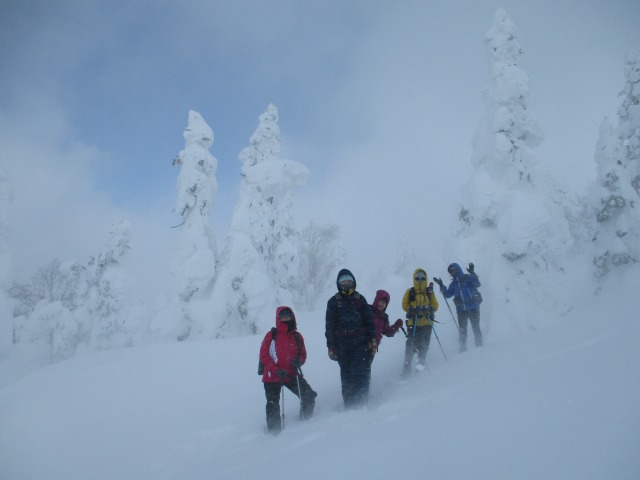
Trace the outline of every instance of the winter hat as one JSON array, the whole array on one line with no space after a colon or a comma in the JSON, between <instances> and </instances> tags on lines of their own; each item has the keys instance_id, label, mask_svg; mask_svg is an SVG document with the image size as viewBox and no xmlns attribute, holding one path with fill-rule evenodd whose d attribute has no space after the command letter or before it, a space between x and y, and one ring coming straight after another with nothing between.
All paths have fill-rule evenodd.
<instances>
[{"instance_id":1,"label":"winter hat","mask_svg":"<svg viewBox=\"0 0 640 480\"><path fill-rule=\"evenodd\" d=\"M349 274L342 274L338 279L338 283L340 283L344 281L350 281L355 283L355 280L353 276Z\"/></svg>"}]
</instances>

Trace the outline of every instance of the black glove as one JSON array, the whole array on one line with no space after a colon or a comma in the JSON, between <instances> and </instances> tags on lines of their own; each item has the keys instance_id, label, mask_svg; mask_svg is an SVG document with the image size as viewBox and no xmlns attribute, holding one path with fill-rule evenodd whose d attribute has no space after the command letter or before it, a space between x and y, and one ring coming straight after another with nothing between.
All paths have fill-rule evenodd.
<instances>
[{"instance_id":1,"label":"black glove","mask_svg":"<svg viewBox=\"0 0 640 480\"><path fill-rule=\"evenodd\" d=\"M301 363L299 359L300 358L296 358L291 361L291 365L294 370L299 368L301 367Z\"/></svg>"},{"instance_id":2,"label":"black glove","mask_svg":"<svg viewBox=\"0 0 640 480\"><path fill-rule=\"evenodd\" d=\"M475 276L474 265L473 263L469 263L469 265L467 269L468 273Z\"/></svg>"},{"instance_id":3,"label":"black glove","mask_svg":"<svg viewBox=\"0 0 640 480\"><path fill-rule=\"evenodd\" d=\"M286 374L285 370L284 370L280 368L276 370L277 377L278 376L283 383L285 378Z\"/></svg>"},{"instance_id":4,"label":"black glove","mask_svg":"<svg viewBox=\"0 0 640 480\"><path fill-rule=\"evenodd\" d=\"M443 282L440 278L434 277L433 280L434 281L441 287L439 288L444 288Z\"/></svg>"},{"instance_id":5,"label":"black glove","mask_svg":"<svg viewBox=\"0 0 640 480\"><path fill-rule=\"evenodd\" d=\"M369 343L369 347L370 353L373 357L378 350L377 347L377 342L375 338L372 338L370 342Z\"/></svg>"}]
</instances>

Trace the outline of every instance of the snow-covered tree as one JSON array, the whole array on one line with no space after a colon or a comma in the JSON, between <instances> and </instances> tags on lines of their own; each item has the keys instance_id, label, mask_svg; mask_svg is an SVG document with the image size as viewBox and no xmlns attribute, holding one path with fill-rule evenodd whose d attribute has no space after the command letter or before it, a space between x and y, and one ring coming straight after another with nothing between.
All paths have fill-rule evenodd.
<instances>
[{"instance_id":1,"label":"snow-covered tree","mask_svg":"<svg viewBox=\"0 0 640 480\"><path fill-rule=\"evenodd\" d=\"M277 108L271 104L259 118L259 125L250 139L251 145L240 152L239 159L242 163L242 178L239 201L234 210L229 231L219 265L219 274L216 280L213 305L219 312L216 316L219 322L215 336L232 336L256 333L261 316L269 323L272 318L264 318L265 311L279 304L291 303L290 289L298 268L298 257L296 233L292 225L292 187L306 183L309 173L303 165L294 161L279 159L280 144Z\"/></svg>"},{"instance_id":2,"label":"snow-covered tree","mask_svg":"<svg viewBox=\"0 0 640 480\"><path fill-rule=\"evenodd\" d=\"M81 279L86 268L73 261L60 263L57 259L37 271L29 284L16 284L11 289L11 295L21 303L16 311L17 315L13 335L15 343L20 344L20 350L29 357L39 357L45 363L62 360L71 357L82 337L83 325L77 320L75 313L82 295ZM89 320L83 316L83 322Z\"/></svg>"},{"instance_id":3,"label":"snow-covered tree","mask_svg":"<svg viewBox=\"0 0 640 480\"><path fill-rule=\"evenodd\" d=\"M30 284L14 284L10 290L11 296L19 302L15 312L19 315L30 315L40 302L49 303L59 302L66 308L74 311L77 305L78 288L81 283L80 278L84 267L72 262L61 263L56 259L41 268L32 276Z\"/></svg>"},{"instance_id":4,"label":"snow-covered tree","mask_svg":"<svg viewBox=\"0 0 640 480\"><path fill-rule=\"evenodd\" d=\"M13 190L7 174L2 164L0 164L0 357L7 354L12 342L13 330L11 308L8 292L13 281L12 276L12 257L6 240L7 222L10 204L12 200Z\"/></svg>"},{"instance_id":5,"label":"snow-covered tree","mask_svg":"<svg viewBox=\"0 0 640 480\"><path fill-rule=\"evenodd\" d=\"M20 354L26 358L39 358L39 362L45 364L65 359L74 355L79 350L99 350L130 345L147 333L147 315L145 309L135 303L134 289L121 264L129 249L131 227L127 221L119 221L111 227L108 240L103 251L86 264L70 261L63 263L56 260L39 269L28 284L14 284L10 290L11 294L19 303L14 312L16 326L13 333L13 341L19 345Z\"/></svg>"},{"instance_id":6,"label":"snow-covered tree","mask_svg":"<svg viewBox=\"0 0 640 480\"><path fill-rule=\"evenodd\" d=\"M470 226L495 227L505 201L513 191L527 191L534 190L532 170L537 162L532 151L542 142L543 137L540 129L528 115L527 104L529 93L529 75L517 65L522 51L516 36L515 25L504 10L500 9L495 15L493 25L485 37L485 43L489 65L490 86L484 92L485 115L476 131L473 141L473 152L472 162L475 167L474 177L466 190L470 198L466 199L460 218Z\"/></svg>"},{"instance_id":7,"label":"snow-covered tree","mask_svg":"<svg viewBox=\"0 0 640 480\"><path fill-rule=\"evenodd\" d=\"M280 130L278 124L278 111L272 103L259 118L259 125L250 139L251 145L240 152L239 159L242 163L243 192L248 203L247 215L252 243L264 260L272 278L280 289L289 289L292 278L297 272L298 259L296 241L296 232L292 225L292 210L293 204L292 187L306 184L310 172L299 162L280 159Z\"/></svg>"},{"instance_id":8,"label":"snow-covered tree","mask_svg":"<svg viewBox=\"0 0 640 480\"><path fill-rule=\"evenodd\" d=\"M292 287L296 304L303 305L310 311L315 309L317 298L334 278L335 274L344 259L345 253L338 243L340 236L339 227L333 224L319 225L312 221L299 232L299 253L300 259L298 271L293 283Z\"/></svg>"},{"instance_id":9,"label":"snow-covered tree","mask_svg":"<svg viewBox=\"0 0 640 480\"><path fill-rule=\"evenodd\" d=\"M178 179L178 194L175 210L182 216L182 221L174 260L171 267L175 285L177 300L174 306L179 306L179 323L174 333L180 339L201 334L209 320L207 312L203 311L197 303L207 299L211 292L216 270L216 248L211 219L211 212L217 187L216 176L217 160L208 152L214 140L213 131L198 112L190 111L187 126L184 132L185 147L174 160L173 164L181 167Z\"/></svg>"},{"instance_id":10,"label":"snow-covered tree","mask_svg":"<svg viewBox=\"0 0 640 480\"><path fill-rule=\"evenodd\" d=\"M640 204L639 200L640 190L640 55L628 55L625 72L626 82L622 95L624 100L618 109L618 126L614 129L607 117L601 124L595 155L597 166L597 178L589 193L589 210L594 220L594 233L592 241L593 262L596 276L601 277L607 275L613 268L637 264L640 259Z\"/></svg>"},{"instance_id":11,"label":"snow-covered tree","mask_svg":"<svg viewBox=\"0 0 640 480\"><path fill-rule=\"evenodd\" d=\"M140 315L136 313L133 301L133 287L129 278L123 268L122 263L130 249L131 231L131 226L129 222L122 220L113 224L109 232L109 237L104 250L90 262L88 269L90 273L88 280L87 308L91 322L88 342L92 349L104 349L131 345L134 341L134 336L144 334L145 322L140 320Z\"/></svg>"},{"instance_id":12,"label":"snow-covered tree","mask_svg":"<svg viewBox=\"0 0 640 480\"><path fill-rule=\"evenodd\" d=\"M571 240L562 205L562 195L549 177L539 172L533 151L543 140L542 132L528 114L529 75L517 65L522 52L516 34L515 25L503 9L499 9L495 15L492 26L484 38L489 64L489 86L484 93L485 116L479 125L473 140L473 158L474 172L462 192L463 205L458 216L461 223L455 255L461 262L474 261L484 276L483 284L486 292L489 287L497 303L508 306L514 291L526 292L532 308L520 306L518 311L507 308L504 314L513 325L532 326L543 316L538 307L564 308L553 295L553 286L563 267L564 256ZM530 316L525 312L537 312Z\"/></svg>"}]
</instances>

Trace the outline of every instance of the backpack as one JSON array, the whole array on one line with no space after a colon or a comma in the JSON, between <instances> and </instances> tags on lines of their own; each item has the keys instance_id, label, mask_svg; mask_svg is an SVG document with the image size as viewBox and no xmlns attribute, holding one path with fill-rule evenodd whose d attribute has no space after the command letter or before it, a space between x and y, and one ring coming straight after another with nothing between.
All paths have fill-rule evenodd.
<instances>
[{"instance_id":1,"label":"backpack","mask_svg":"<svg viewBox=\"0 0 640 480\"><path fill-rule=\"evenodd\" d=\"M294 339L298 348L299 351L300 348L300 344L299 335L297 331L293 332ZM264 373L264 365L259 359L258 372L257 370L258 375L263 375ZM272 341L275 341L277 337L278 331L276 327L272 327L271 331L272 337Z\"/></svg>"},{"instance_id":2,"label":"backpack","mask_svg":"<svg viewBox=\"0 0 640 480\"><path fill-rule=\"evenodd\" d=\"M471 292L472 300L473 302L479 305L481 304L483 300L482 296L477 287L475 287L475 286L471 288ZM464 303L461 299L456 298L458 297L454 297L454 303L456 306L461 304Z\"/></svg>"},{"instance_id":3,"label":"backpack","mask_svg":"<svg viewBox=\"0 0 640 480\"><path fill-rule=\"evenodd\" d=\"M409 301L413 303L416 299L416 291L415 287L411 287L409 291ZM433 290L433 282L430 282L426 290L427 297L428 297L431 302L431 297Z\"/></svg>"},{"instance_id":4,"label":"backpack","mask_svg":"<svg viewBox=\"0 0 640 480\"><path fill-rule=\"evenodd\" d=\"M482 303L483 299L481 294L477 288L475 288L475 293L474 291L473 298L474 302L478 304L478 305Z\"/></svg>"}]
</instances>

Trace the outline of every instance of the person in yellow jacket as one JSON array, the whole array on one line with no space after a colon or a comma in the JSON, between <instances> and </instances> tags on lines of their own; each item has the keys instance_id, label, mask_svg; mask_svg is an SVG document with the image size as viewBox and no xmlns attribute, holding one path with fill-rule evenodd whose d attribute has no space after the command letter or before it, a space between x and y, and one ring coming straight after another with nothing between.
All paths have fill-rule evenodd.
<instances>
[{"instance_id":1,"label":"person in yellow jacket","mask_svg":"<svg viewBox=\"0 0 640 480\"><path fill-rule=\"evenodd\" d=\"M404 364L402 376L407 377L411 372L411 367L414 353L418 353L418 362L415 368L420 371L425 368L427 350L428 350L433 326L434 314L437 310L439 305L433 291L433 284L428 283L428 278L425 269L417 268L413 276L413 286L404 293L402 304L403 309L406 313L407 335Z\"/></svg>"}]
</instances>

